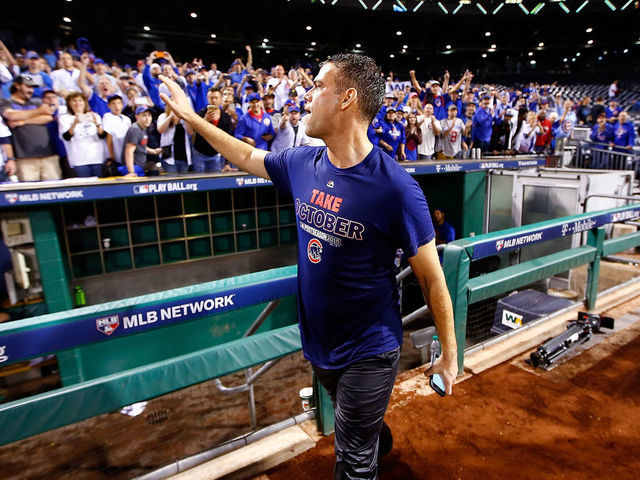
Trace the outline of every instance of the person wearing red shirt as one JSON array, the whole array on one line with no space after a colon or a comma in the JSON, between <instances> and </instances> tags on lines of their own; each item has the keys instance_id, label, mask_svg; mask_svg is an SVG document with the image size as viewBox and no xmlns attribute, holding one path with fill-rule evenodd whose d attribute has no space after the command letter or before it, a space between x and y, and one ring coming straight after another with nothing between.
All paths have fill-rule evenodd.
<instances>
[{"instance_id":1,"label":"person wearing red shirt","mask_svg":"<svg viewBox=\"0 0 640 480\"><path fill-rule=\"evenodd\" d=\"M551 130L552 122L546 118L546 114L543 109L538 115L538 120L542 127L542 133L536 137L535 145L534 147L535 153L540 154L546 153L550 149L551 137L552 133Z\"/></svg>"}]
</instances>

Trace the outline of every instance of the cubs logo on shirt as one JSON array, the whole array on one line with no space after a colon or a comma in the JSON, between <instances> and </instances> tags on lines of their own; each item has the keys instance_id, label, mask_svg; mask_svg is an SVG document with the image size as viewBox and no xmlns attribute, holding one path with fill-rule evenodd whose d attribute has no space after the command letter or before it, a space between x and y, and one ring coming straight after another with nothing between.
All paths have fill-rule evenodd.
<instances>
[{"instance_id":1,"label":"cubs logo on shirt","mask_svg":"<svg viewBox=\"0 0 640 480\"><path fill-rule=\"evenodd\" d=\"M562 127L563 131L568 134L569 133L570 133L573 127L573 123L571 121L567 120L563 123Z\"/></svg>"},{"instance_id":2,"label":"cubs logo on shirt","mask_svg":"<svg viewBox=\"0 0 640 480\"><path fill-rule=\"evenodd\" d=\"M310 262L316 264L321 261L322 247L321 243L318 239L314 238L309 241L307 248L307 252L308 258Z\"/></svg>"},{"instance_id":3,"label":"cubs logo on shirt","mask_svg":"<svg viewBox=\"0 0 640 480\"><path fill-rule=\"evenodd\" d=\"M263 124L268 127L269 126L271 122L269 118L264 118L263 120Z\"/></svg>"}]
</instances>

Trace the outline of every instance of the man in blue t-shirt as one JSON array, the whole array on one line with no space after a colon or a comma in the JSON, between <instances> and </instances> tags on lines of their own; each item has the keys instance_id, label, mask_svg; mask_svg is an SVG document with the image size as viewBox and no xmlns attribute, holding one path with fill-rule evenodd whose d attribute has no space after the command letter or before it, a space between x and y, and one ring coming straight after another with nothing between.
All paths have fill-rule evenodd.
<instances>
[{"instance_id":1,"label":"man in blue t-shirt","mask_svg":"<svg viewBox=\"0 0 640 480\"><path fill-rule=\"evenodd\" d=\"M560 117L552 126L552 130L555 141L555 155L563 155L564 149L568 138L570 137L577 122L577 117L573 109L574 105L572 101L567 99L562 104L562 106L558 105L556 106L557 112Z\"/></svg>"},{"instance_id":2,"label":"man in blue t-shirt","mask_svg":"<svg viewBox=\"0 0 640 480\"><path fill-rule=\"evenodd\" d=\"M610 145L615 147L615 151L622 152L631 152L635 142L635 132L633 123L629 121L629 117L627 111L621 111L618 117L618 121L614 124L612 129L613 137Z\"/></svg>"},{"instance_id":3,"label":"man in blue t-shirt","mask_svg":"<svg viewBox=\"0 0 640 480\"><path fill-rule=\"evenodd\" d=\"M598 118L596 124L591 128L590 139L593 143L591 146L592 166L593 168L604 169L608 168L610 156L606 145L613 141L613 127L606 120L606 114L603 112Z\"/></svg>"},{"instance_id":4,"label":"man in blue t-shirt","mask_svg":"<svg viewBox=\"0 0 640 480\"><path fill-rule=\"evenodd\" d=\"M248 96L249 108L248 112L241 117L235 131L235 137L260 149L268 150L268 142L274 138L275 132L271 116L262 109L261 98L257 93L253 93Z\"/></svg>"},{"instance_id":5,"label":"man in blue t-shirt","mask_svg":"<svg viewBox=\"0 0 640 480\"><path fill-rule=\"evenodd\" d=\"M404 125L396 119L396 110L392 107L388 107L386 111L385 119L379 122L379 129L377 130L379 146L383 148L390 157L395 159L397 156L399 160L406 160L405 149L406 138Z\"/></svg>"},{"instance_id":6,"label":"man in blue t-shirt","mask_svg":"<svg viewBox=\"0 0 640 480\"><path fill-rule=\"evenodd\" d=\"M493 128L493 115L489 106L490 100L489 95L484 95L482 100L473 117L472 124L472 138L473 146L481 149L482 153L488 151Z\"/></svg>"},{"instance_id":7,"label":"man in blue t-shirt","mask_svg":"<svg viewBox=\"0 0 640 480\"><path fill-rule=\"evenodd\" d=\"M614 124L618 121L618 117L622 110L618 104L617 100L613 99L609 101L609 106L605 110L608 123Z\"/></svg>"},{"instance_id":8,"label":"man in blue t-shirt","mask_svg":"<svg viewBox=\"0 0 640 480\"><path fill-rule=\"evenodd\" d=\"M427 300L442 342L443 353L425 374L442 374L449 395L457 373L456 345L451 304L435 246L435 236L424 194L415 180L385 153L369 142L365 132L381 106L385 85L379 68L371 58L353 54L341 54L329 58L314 79L314 87L305 95L307 115L305 130L308 135L323 140L327 147L300 147L273 154L257 149L225 134L195 115L181 89L168 79L161 78L169 87L172 97L162 96L176 114L188 122L222 154L248 173L273 180L277 188L294 196L298 234L298 314L303 350L321 384L328 390L335 404L335 479L377 479L378 442L385 412L394 383L402 338L402 322L397 302L394 263L397 248L402 247Z\"/></svg>"}]
</instances>

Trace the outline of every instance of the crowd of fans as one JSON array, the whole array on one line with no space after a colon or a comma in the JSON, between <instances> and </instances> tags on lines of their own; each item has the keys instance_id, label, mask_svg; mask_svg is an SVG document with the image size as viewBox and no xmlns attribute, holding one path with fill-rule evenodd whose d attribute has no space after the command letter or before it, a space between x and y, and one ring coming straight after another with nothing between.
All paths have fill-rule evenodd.
<instances>
[{"instance_id":1,"label":"crowd of fans","mask_svg":"<svg viewBox=\"0 0 640 480\"><path fill-rule=\"evenodd\" d=\"M25 181L54 180L71 176L156 175L162 172L215 172L235 169L218 152L166 107L159 94L166 88L157 77L162 74L174 80L185 90L199 115L223 130L256 147L277 152L297 145L317 145L323 142L305 135L304 94L313 87L313 72L308 68L285 69L281 64L268 70L254 67L251 46L246 46L246 58L236 58L227 71L220 71L215 63L205 65L201 58L178 64L168 51L154 51L134 66L106 62L89 51L47 49L42 55L34 51L10 52L0 41L0 141L1 149L0 180ZM576 124L592 126L591 140L620 151L631 149L635 142L634 128L623 106L616 104L617 82L610 87L608 103L602 98L584 98L579 104L551 93L551 86L532 83L522 88L474 84L472 72L467 71L455 82L447 71L440 80L419 81L412 69L408 81L399 82L390 74L383 106L369 127L369 139L397 160L474 158L488 154L548 154L562 151Z\"/></svg>"}]
</instances>

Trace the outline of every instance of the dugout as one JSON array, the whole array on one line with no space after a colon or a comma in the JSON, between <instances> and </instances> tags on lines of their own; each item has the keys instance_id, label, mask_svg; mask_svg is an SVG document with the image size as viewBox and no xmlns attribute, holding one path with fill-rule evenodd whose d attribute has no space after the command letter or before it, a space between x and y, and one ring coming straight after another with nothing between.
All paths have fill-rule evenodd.
<instances>
[{"instance_id":1,"label":"dugout","mask_svg":"<svg viewBox=\"0 0 640 480\"><path fill-rule=\"evenodd\" d=\"M0 186L0 213L5 241L11 250L20 252L26 268L14 275L16 298L23 303L43 303L38 313L66 310L74 306L74 287L82 288L88 305L294 264L296 233L293 199L282 195L266 180L242 174L219 174L204 176L166 176L129 180L73 180ZM544 164L544 159L527 159L520 158L443 162L424 161L402 164L424 189L430 206L443 207L459 238L481 233L483 228L487 171L493 169L519 169Z\"/></svg>"},{"instance_id":2,"label":"dugout","mask_svg":"<svg viewBox=\"0 0 640 480\"><path fill-rule=\"evenodd\" d=\"M78 286L83 292L88 306L202 284L296 264L296 231L293 199L280 194L268 180L238 173L200 176L163 176L151 178L98 180L75 179L67 181L0 185L0 215L4 237L14 260L14 270L6 275L7 283L12 283L12 302L5 300L5 305L17 319L70 310L76 306ZM430 205L444 208L459 237L483 232L487 172L494 169L521 169L544 164L544 158L512 158L441 162L425 161L402 164L424 190ZM209 338L210 323L204 320L158 330L138 344L131 339L71 349L58 358L64 384L117 371L117 363L106 365L104 359L113 357L114 345L121 352L135 350L135 355L120 360L122 368L129 368L170 352L185 354L203 347L200 340ZM215 343L222 345L248 326L264 304L217 318ZM273 318L264 328L278 328L295 323L295 302L289 298L285 314ZM423 302L420 292L407 288L407 304ZM194 338L176 350L173 339Z\"/></svg>"}]
</instances>

